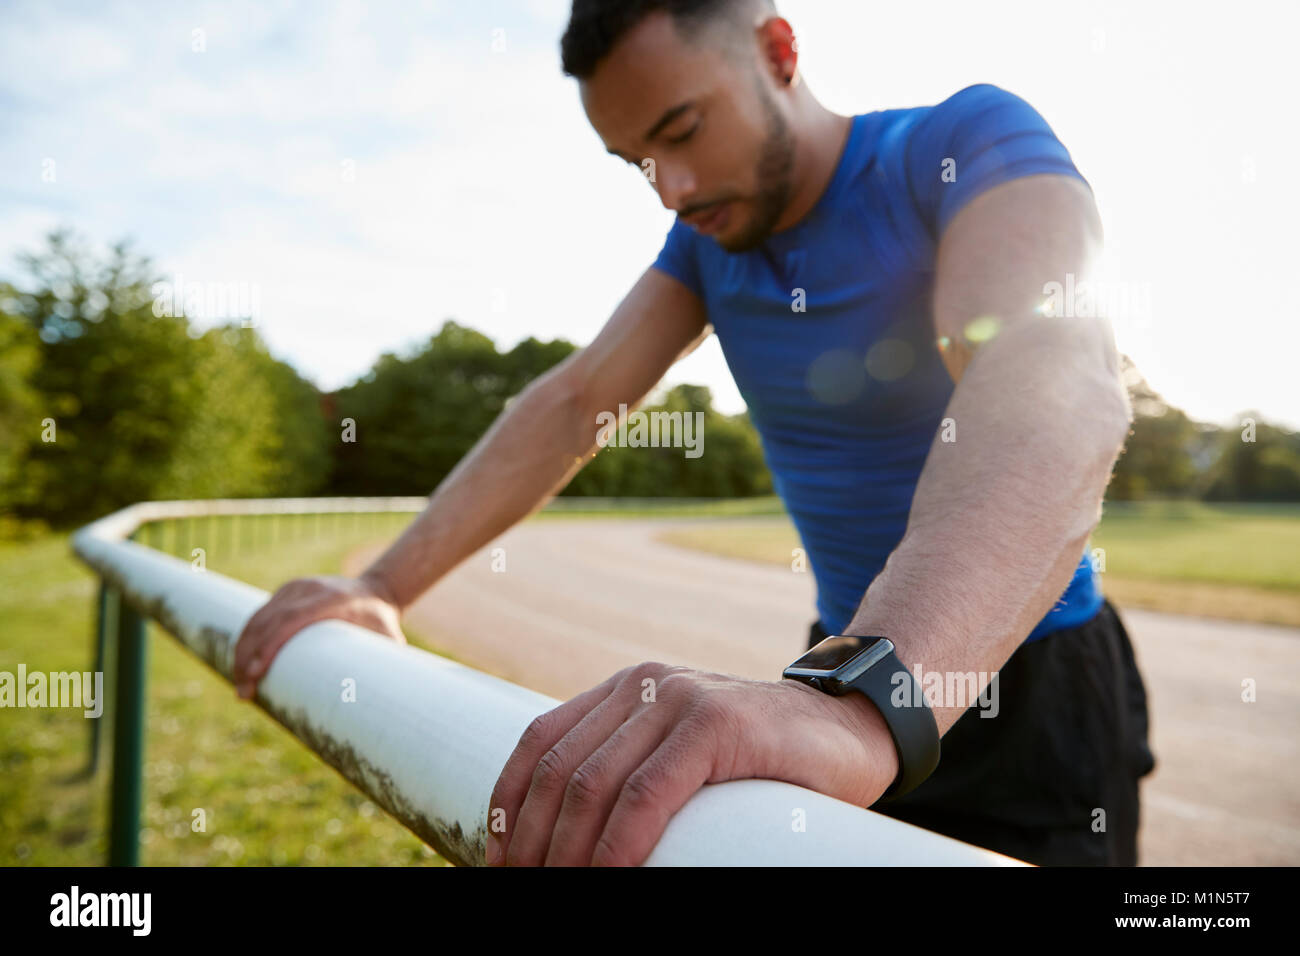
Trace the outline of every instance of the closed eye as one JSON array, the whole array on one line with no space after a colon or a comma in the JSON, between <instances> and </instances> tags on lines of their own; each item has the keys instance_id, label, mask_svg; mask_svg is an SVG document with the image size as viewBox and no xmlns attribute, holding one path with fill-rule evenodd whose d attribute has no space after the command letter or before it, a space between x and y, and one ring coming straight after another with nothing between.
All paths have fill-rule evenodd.
<instances>
[{"instance_id":1,"label":"closed eye","mask_svg":"<svg viewBox=\"0 0 1300 956\"><path fill-rule=\"evenodd\" d=\"M698 122L685 133L678 137L670 139L667 141L673 144L680 144L685 142L691 138L700 126Z\"/></svg>"}]
</instances>

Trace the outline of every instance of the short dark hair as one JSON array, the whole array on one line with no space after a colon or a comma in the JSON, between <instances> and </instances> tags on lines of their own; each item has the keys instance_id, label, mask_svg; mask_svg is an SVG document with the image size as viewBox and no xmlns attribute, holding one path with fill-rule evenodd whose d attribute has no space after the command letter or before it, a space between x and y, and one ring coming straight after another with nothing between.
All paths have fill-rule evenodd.
<instances>
[{"instance_id":1,"label":"short dark hair","mask_svg":"<svg viewBox=\"0 0 1300 956\"><path fill-rule=\"evenodd\" d=\"M569 22L561 41L562 68L565 74L582 80L590 77L598 64L621 37L652 13L663 11L670 15L678 27L688 34L705 22L726 14L732 14L754 6L754 0L573 0ZM768 0L762 5L774 9L774 4Z\"/></svg>"}]
</instances>

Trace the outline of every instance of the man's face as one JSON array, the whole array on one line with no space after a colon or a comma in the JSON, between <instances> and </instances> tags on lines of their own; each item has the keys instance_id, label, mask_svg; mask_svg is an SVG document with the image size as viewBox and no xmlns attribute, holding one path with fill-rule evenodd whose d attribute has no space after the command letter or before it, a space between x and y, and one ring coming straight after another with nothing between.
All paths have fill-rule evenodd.
<instances>
[{"instance_id":1,"label":"man's face","mask_svg":"<svg viewBox=\"0 0 1300 956\"><path fill-rule=\"evenodd\" d=\"M780 100L763 68L757 39L741 38L742 46L728 51L705 27L694 41L681 38L669 15L655 12L622 37L592 75L580 84L582 101L590 122L609 150L643 171L668 209L731 252L741 251L759 245L771 232L789 200L794 147Z\"/></svg>"}]
</instances>

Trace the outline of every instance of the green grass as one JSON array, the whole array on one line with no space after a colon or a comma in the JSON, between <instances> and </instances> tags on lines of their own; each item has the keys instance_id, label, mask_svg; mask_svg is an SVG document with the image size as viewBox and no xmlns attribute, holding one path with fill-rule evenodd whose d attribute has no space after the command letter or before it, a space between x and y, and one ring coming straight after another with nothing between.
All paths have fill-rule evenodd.
<instances>
[{"instance_id":1,"label":"green grass","mask_svg":"<svg viewBox=\"0 0 1300 956\"><path fill-rule=\"evenodd\" d=\"M1093 546L1105 548L1106 572L1117 576L1197 583L1240 585L1263 589L1300 592L1300 506L1260 505L1210 505L1197 502L1158 502L1150 503L1107 503Z\"/></svg>"},{"instance_id":2,"label":"green grass","mask_svg":"<svg viewBox=\"0 0 1300 956\"><path fill-rule=\"evenodd\" d=\"M1108 503L1089 549L1100 548L1102 588L1120 604L1165 611L1300 626L1300 505L1212 505L1196 502ZM734 558L788 565L801 542L788 517L776 516L702 523L663 532L661 540Z\"/></svg>"},{"instance_id":3,"label":"green grass","mask_svg":"<svg viewBox=\"0 0 1300 956\"><path fill-rule=\"evenodd\" d=\"M297 864L320 865L442 864L442 860L260 710L236 699L233 689L169 636L151 624L141 861L146 865ZM0 712L0 865L96 865L105 861L108 769L111 765L111 712L106 711L101 730L105 740L99 775L92 780L79 776L87 761L89 724L78 709L6 709ZM70 553L66 534L22 544L0 541L0 670L15 672L20 661L31 671L89 670L96 579ZM292 576L337 572L345 553L367 541L392 535L411 516L388 516L350 527L335 527L319 540L312 540L310 519L292 519L281 526L279 544L270 547L270 521L240 519L242 530L255 532L258 551L241 555L222 545L221 528L215 521L206 534L199 523L177 539L177 553L204 546L208 567L271 590ZM206 811L206 832L191 831L194 809ZM163 550L173 550L167 534Z\"/></svg>"}]
</instances>

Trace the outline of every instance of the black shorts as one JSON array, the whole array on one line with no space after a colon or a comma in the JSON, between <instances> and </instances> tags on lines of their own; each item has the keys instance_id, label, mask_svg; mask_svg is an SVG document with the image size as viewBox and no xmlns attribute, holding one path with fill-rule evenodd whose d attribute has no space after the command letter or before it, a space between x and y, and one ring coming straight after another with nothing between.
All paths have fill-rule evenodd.
<instances>
[{"instance_id":1,"label":"black shorts","mask_svg":"<svg viewBox=\"0 0 1300 956\"><path fill-rule=\"evenodd\" d=\"M968 709L942 738L940 765L921 785L898 800L873 806L873 811L1038 865L1136 865L1139 818L1139 779L1153 770L1156 762L1149 746L1146 694L1127 632L1108 600L1095 617L1081 625L1056 631L1017 649L998 673L997 717L981 717L979 704ZM809 647L826 637L819 620L810 629Z\"/></svg>"}]
</instances>

